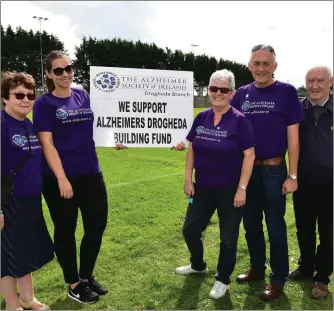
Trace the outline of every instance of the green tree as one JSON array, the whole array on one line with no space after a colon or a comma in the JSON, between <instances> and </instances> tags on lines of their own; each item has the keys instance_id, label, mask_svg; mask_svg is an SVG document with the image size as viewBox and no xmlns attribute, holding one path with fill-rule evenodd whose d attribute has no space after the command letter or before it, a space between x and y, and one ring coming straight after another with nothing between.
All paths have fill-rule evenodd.
<instances>
[{"instance_id":1,"label":"green tree","mask_svg":"<svg viewBox=\"0 0 334 311\"><path fill-rule=\"evenodd\" d=\"M8 26L5 31L1 24L1 37L2 41L1 52L1 63L2 71L23 71L29 73L35 78L37 87L40 89L42 85L41 74L41 66L40 43L39 32L27 31L18 26L14 32L11 26ZM43 61L48 53L52 50L64 50L64 44L55 36L44 31L43 30L42 35L43 56L42 54Z\"/></svg>"},{"instance_id":2,"label":"green tree","mask_svg":"<svg viewBox=\"0 0 334 311\"><path fill-rule=\"evenodd\" d=\"M75 53L76 59L74 63L76 69L75 82L82 85L88 92L90 83L89 70L89 66L118 67L137 68L156 69L194 71L194 82L196 91L200 94L207 88L209 81L211 75L215 70L225 68L233 71L236 77L236 82L237 86L250 83L253 79L247 67L241 64L221 59L218 61L215 57L210 57L204 54L195 56L193 53L184 53L180 50L173 51L167 47L163 49L157 46L153 43L144 43L139 40L135 42L124 40L117 38L99 40L95 38L88 38L84 37L80 45L76 49Z\"/></svg>"},{"instance_id":3,"label":"green tree","mask_svg":"<svg viewBox=\"0 0 334 311\"><path fill-rule=\"evenodd\" d=\"M303 85L299 87L298 86L297 91L299 96L301 97L305 97L306 95L306 89L304 85Z\"/></svg>"}]
</instances>

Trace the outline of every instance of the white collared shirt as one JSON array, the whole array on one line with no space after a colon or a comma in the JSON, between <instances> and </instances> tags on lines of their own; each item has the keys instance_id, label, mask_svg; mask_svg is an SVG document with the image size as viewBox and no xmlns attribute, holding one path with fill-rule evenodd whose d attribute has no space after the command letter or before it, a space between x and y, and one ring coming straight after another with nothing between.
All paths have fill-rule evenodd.
<instances>
[{"instance_id":1,"label":"white collared shirt","mask_svg":"<svg viewBox=\"0 0 334 311\"><path fill-rule=\"evenodd\" d=\"M326 99L319 101L321 102L317 102L313 101L310 97L309 100L312 106L322 106L322 107L326 104L329 99L329 95Z\"/></svg>"}]
</instances>

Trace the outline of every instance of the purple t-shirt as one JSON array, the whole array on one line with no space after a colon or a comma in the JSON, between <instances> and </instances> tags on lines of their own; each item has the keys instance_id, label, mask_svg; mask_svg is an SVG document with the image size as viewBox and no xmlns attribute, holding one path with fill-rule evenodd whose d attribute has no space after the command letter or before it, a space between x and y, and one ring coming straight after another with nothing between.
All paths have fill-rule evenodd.
<instances>
[{"instance_id":1,"label":"purple t-shirt","mask_svg":"<svg viewBox=\"0 0 334 311\"><path fill-rule=\"evenodd\" d=\"M251 122L253 126L256 142L256 149L255 147L256 158L260 160L270 159L276 157L285 156L287 149L287 127L291 125L297 124L304 120L303 114L299 100L297 91L294 86L280 81L276 81L271 85L264 88L257 88L254 83L241 87L237 91L231 101L231 105L244 114Z\"/></svg>"},{"instance_id":2,"label":"purple t-shirt","mask_svg":"<svg viewBox=\"0 0 334 311\"><path fill-rule=\"evenodd\" d=\"M200 188L217 189L227 189L237 187L240 179L243 159L243 151L255 146L255 141L252 126L245 116L234 108L232 106L228 112L224 114L218 125L214 126L214 113L212 108L201 112L195 117L191 130L187 136L187 140L192 142L194 153L195 182Z\"/></svg>"},{"instance_id":3,"label":"purple t-shirt","mask_svg":"<svg viewBox=\"0 0 334 311\"><path fill-rule=\"evenodd\" d=\"M57 150L61 160L66 176L76 176L93 174L101 171L99 165L93 138L93 124L94 116L90 106L90 101L88 93L84 90L71 88L71 96L66 98L59 98L50 93L43 95L36 100L33 111L33 124L36 133L41 132L52 132L54 145ZM44 173L48 175L53 175L53 173L44 160Z\"/></svg>"},{"instance_id":4,"label":"purple t-shirt","mask_svg":"<svg viewBox=\"0 0 334 311\"><path fill-rule=\"evenodd\" d=\"M42 150L33 128L33 126L30 120L26 118L24 121L20 121L11 117L4 109L1 112L1 175L9 176L12 169L13 169L26 158L29 152L29 145L26 138L25 123L31 147L31 153L26 163L20 168L15 176L13 197L38 196L42 193Z\"/></svg>"}]
</instances>

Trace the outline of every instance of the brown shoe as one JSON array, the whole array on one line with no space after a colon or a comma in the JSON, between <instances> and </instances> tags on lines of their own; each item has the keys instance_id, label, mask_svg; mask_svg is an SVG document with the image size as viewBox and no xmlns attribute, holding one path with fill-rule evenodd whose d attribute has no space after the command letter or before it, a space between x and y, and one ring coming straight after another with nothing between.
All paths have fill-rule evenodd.
<instances>
[{"instance_id":1,"label":"brown shoe","mask_svg":"<svg viewBox=\"0 0 334 311\"><path fill-rule=\"evenodd\" d=\"M265 289L262 292L260 296L263 300L270 301L276 299L277 299L280 297L282 290L282 288L280 284L276 283L272 283L268 285L267 285Z\"/></svg>"},{"instance_id":2,"label":"brown shoe","mask_svg":"<svg viewBox=\"0 0 334 311\"><path fill-rule=\"evenodd\" d=\"M299 268L296 269L290 272L287 278L289 280L294 281L298 281L303 280L308 278L312 278L312 276L304 275Z\"/></svg>"},{"instance_id":3,"label":"brown shoe","mask_svg":"<svg viewBox=\"0 0 334 311\"><path fill-rule=\"evenodd\" d=\"M264 280L265 278L265 273L264 271L260 271L252 268L250 270L245 273L238 276L236 280L237 283L242 284L249 282L256 281Z\"/></svg>"},{"instance_id":4,"label":"brown shoe","mask_svg":"<svg viewBox=\"0 0 334 311\"><path fill-rule=\"evenodd\" d=\"M322 299L327 297L329 293L328 290L328 285L325 284L320 282L316 281L313 287L312 292L312 297L316 299Z\"/></svg>"}]
</instances>

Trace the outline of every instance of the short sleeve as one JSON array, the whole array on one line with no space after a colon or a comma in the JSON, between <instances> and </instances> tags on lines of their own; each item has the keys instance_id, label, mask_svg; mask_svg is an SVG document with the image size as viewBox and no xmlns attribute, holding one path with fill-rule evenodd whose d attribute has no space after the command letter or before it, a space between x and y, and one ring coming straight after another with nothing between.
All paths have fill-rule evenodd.
<instances>
[{"instance_id":1,"label":"short sleeve","mask_svg":"<svg viewBox=\"0 0 334 311\"><path fill-rule=\"evenodd\" d=\"M71 90L75 90L78 96L80 96L80 98L82 101L82 103L84 103L83 107L87 108L91 108L90 101L90 97L88 93L85 89L78 88L74 88Z\"/></svg>"},{"instance_id":2,"label":"short sleeve","mask_svg":"<svg viewBox=\"0 0 334 311\"><path fill-rule=\"evenodd\" d=\"M33 110L33 126L34 130L36 133L41 132L51 132L53 131L54 119L53 120L54 115L52 107L48 105L43 96L36 100Z\"/></svg>"},{"instance_id":3,"label":"short sleeve","mask_svg":"<svg viewBox=\"0 0 334 311\"><path fill-rule=\"evenodd\" d=\"M86 99L88 106L89 107L91 107L90 102L90 97L87 91L85 90L83 90L84 96L85 100Z\"/></svg>"},{"instance_id":4,"label":"short sleeve","mask_svg":"<svg viewBox=\"0 0 334 311\"><path fill-rule=\"evenodd\" d=\"M6 126L4 121L2 119L1 126L1 153L2 155L5 154L6 150L8 150L8 143L9 139L8 135L7 126Z\"/></svg>"},{"instance_id":5,"label":"short sleeve","mask_svg":"<svg viewBox=\"0 0 334 311\"><path fill-rule=\"evenodd\" d=\"M255 146L256 145L254 131L253 132L253 127L250 121L244 116L240 116L239 119L239 124L238 139L240 147L243 151Z\"/></svg>"},{"instance_id":6,"label":"short sleeve","mask_svg":"<svg viewBox=\"0 0 334 311\"><path fill-rule=\"evenodd\" d=\"M240 89L238 89L230 101L230 105L239 111L240 111L240 103L239 99Z\"/></svg>"},{"instance_id":7,"label":"short sleeve","mask_svg":"<svg viewBox=\"0 0 334 311\"><path fill-rule=\"evenodd\" d=\"M199 120L201 113L199 113L194 119L192 126L187 136L186 135L186 139L190 142L192 142L196 136L196 129L198 125L199 121Z\"/></svg>"},{"instance_id":8,"label":"short sleeve","mask_svg":"<svg viewBox=\"0 0 334 311\"><path fill-rule=\"evenodd\" d=\"M285 113L287 121L287 126L289 126L300 123L300 122L304 121L304 113L302 109L302 106L300 102L298 97L298 93L295 87L291 86L290 85L286 92L285 109Z\"/></svg>"}]
</instances>

